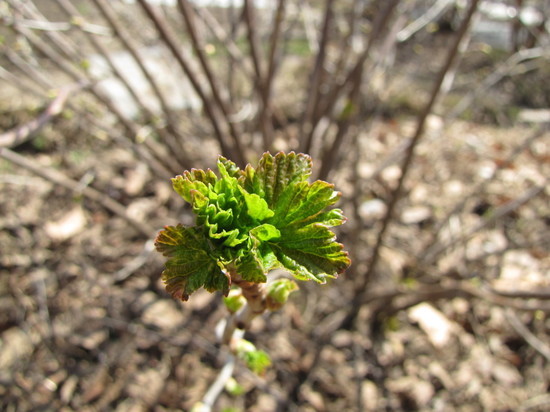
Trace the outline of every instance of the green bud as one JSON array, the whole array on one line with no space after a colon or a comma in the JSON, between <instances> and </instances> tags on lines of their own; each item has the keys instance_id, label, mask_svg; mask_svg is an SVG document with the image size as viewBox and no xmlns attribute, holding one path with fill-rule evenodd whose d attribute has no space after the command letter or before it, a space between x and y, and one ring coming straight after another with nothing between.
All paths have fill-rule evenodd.
<instances>
[{"instance_id":1,"label":"green bud","mask_svg":"<svg viewBox=\"0 0 550 412\"><path fill-rule=\"evenodd\" d=\"M266 369L271 365L271 360L269 356L265 351L261 350L257 350L253 343L244 339L240 339L235 346L235 351L239 359L243 360L249 369L255 373L260 375L264 374Z\"/></svg>"},{"instance_id":2,"label":"green bud","mask_svg":"<svg viewBox=\"0 0 550 412\"><path fill-rule=\"evenodd\" d=\"M281 278L283 279L278 279L272 282L268 285L267 290L266 304L268 309L273 311L281 308L287 301L290 294L294 291L298 290L298 284L292 280Z\"/></svg>"},{"instance_id":3,"label":"green bud","mask_svg":"<svg viewBox=\"0 0 550 412\"><path fill-rule=\"evenodd\" d=\"M240 289L232 289L227 297L224 297L224 302L227 308L230 313L235 313L246 303L246 299L242 295Z\"/></svg>"}]
</instances>

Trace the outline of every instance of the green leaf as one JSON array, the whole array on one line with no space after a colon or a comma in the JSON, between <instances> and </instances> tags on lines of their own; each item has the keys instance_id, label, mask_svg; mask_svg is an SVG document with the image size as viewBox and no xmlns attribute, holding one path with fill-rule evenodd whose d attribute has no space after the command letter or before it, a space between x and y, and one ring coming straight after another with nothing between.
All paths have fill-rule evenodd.
<instances>
[{"instance_id":1,"label":"green leaf","mask_svg":"<svg viewBox=\"0 0 550 412\"><path fill-rule=\"evenodd\" d=\"M263 224L250 230L249 234L254 237L261 241L267 241L273 239L280 238L280 231L274 226L270 224Z\"/></svg>"},{"instance_id":2,"label":"green leaf","mask_svg":"<svg viewBox=\"0 0 550 412\"><path fill-rule=\"evenodd\" d=\"M273 216L274 212L271 210L269 208L266 201L256 194L249 194L243 190L243 192L247 208L247 212L249 216L253 219L260 221Z\"/></svg>"},{"instance_id":3,"label":"green leaf","mask_svg":"<svg viewBox=\"0 0 550 412\"><path fill-rule=\"evenodd\" d=\"M280 263L300 280L314 280L320 283L325 283L327 278L333 278L344 271L350 264L348 254L342 250L343 246L335 241L334 233L325 226L318 224L314 224L302 228L290 227L282 229L280 239L269 241L269 245Z\"/></svg>"},{"instance_id":4,"label":"green leaf","mask_svg":"<svg viewBox=\"0 0 550 412\"><path fill-rule=\"evenodd\" d=\"M246 281L258 283L263 283L267 281L266 272L261 260L257 257L255 253L251 252L237 259L236 264L236 270L242 277Z\"/></svg>"},{"instance_id":5,"label":"green leaf","mask_svg":"<svg viewBox=\"0 0 550 412\"><path fill-rule=\"evenodd\" d=\"M278 226L287 226L291 224L299 224L303 225L315 222L321 222L326 223L316 218L318 213L337 202L340 196L339 193L333 190L333 185L323 181L317 181L312 184L305 182L301 182L295 185L288 187L283 194L279 197L278 202L274 205L275 217L269 222ZM334 219L333 215L330 220ZM326 215L322 218L326 219Z\"/></svg>"},{"instance_id":6,"label":"green leaf","mask_svg":"<svg viewBox=\"0 0 550 412\"><path fill-rule=\"evenodd\" d=\"M270 209L274 210L273 206L277 201L279 197L287 187L299 182L307 179L311 173L311 159L308 155L302 154L297 154L293 152L286 154L279 152L275 157L266 152L261 158L256 171L251 167L246 167L243 187L250 193L254 193L265 199Z\"/></svg>"},{"instance_id":7,"label":"green leaf","mask_svg":"<svg viewBox=\"0 0 550 412\"><path fill-rule=\"evenodd\" d=\"M178 225L174 226L168 226L159 233L155 241L155 246L158 251L168 258L165 269L162 274L162 278L166 286L166 290L174 297L186 301L191 293L202 287L210 291L220 290L227 295L229 288L229 281L218 265L217 260L210 255L210 248L204 234L199 228Z\"/></svg>"},{"instance_id":8,"label":"green leaf","mask_svg":"<svg viewBox=\"0 0 550 412\"><path fill-rule=\"evenodd\" d=\"M190 171L185 171L183 174L171 179L174 190L185 200L191 204L191 190L197 190L203 194L208 195L208 185L214 185L218 179L214 172L209 169L205 171L198 169L193 169Z\"/></svg>"}]
</instances>

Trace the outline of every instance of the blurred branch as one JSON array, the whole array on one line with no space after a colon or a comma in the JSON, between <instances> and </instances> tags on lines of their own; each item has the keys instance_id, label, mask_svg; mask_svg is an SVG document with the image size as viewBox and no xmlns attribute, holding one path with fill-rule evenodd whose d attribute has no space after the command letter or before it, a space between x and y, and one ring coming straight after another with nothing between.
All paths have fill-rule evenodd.
<instances>
[{"instance_id":1,"label":"blurred branch","mask_svg":"<svg viewBox=\"0 0 550 412\"><path fill-rule=\"evenodd\" d=\"M95 5L108 23L116 38L120 42L124 48L132 57L150 86L161 107L166 119L168 129L178 141L179 145L183 147L183 138L178 127L178 122L172 111L169 107L168 103L159 86L151 74L150 70L148 70L138 52L138 46L129 35L125 32L111 7L110 3L105 0L93 0ZM189 160L186 151L182 149L180 157L183 164L188 164Z\"/></svg>"},{"instance_id":2,"label":"blurred branch","mask_svg":"<svg viewBox=\"0 0 550 412\"><path fill-rule=\"evenodd\" d=\"M127 208L123 205L117 202L105 194L90 187L84 187L78 182L73 180L51 167L48 167L29 160L22 156L5 147L0 147L0 157L28 170L53 183L57 184L97 202L107 209L128 222L132 226L142 234L147 237L153 236L156 230L146 223L138 221L127 214Z\"/></svg>"},{"instance_id":3,"label":"blurred branch","mask_svg":"<svg viewBox=\"0 0 550 412\"><path fill-rule=\"evenodd\" d=\"M138 0L138 2L148 17L153 23L161 39L168 48L191 83L192 87L196 91L203 103L203 107L211 123L223 154L232 159L242 166L245 163L244 158L244 153L238 150L238 146L232 147L227 140L227 136L223 131L220 122L218 110L222 112L225 116L226 123L229 128L235 145L239 144L239 138L232 124L227 117L227 114L223 112L223 107L215 104L202 87L202 83L195 72L192 69L187 59L183 54L172 32L170 32L167 24L146 0Z\"/></svg>"},{"instance_id":4,"label":"blurred branch","mask_svg":"<svg viewBox=\"0 0 550 412\"><path fill-rule=\"evenodd\" d=\"M319 44L316 49L317 53L313 70L311 74L308 87L309 93L306 94L306 98L305 109L300 124L300 131L299 136L303 139L300 143L300 151L306 153L310 153L314 135L312 132L312 119L315 108L318 104L319 93L322 80L329 38L331 23L333 19L333 0L327 0L325 7L324 20ZM307 14L305 14L303 19L307 19Z\"/></svg>"},{"instance_id":5,"label":"blurred branch","mask_svg":"<svg viewBox=\"0 0 550 412\"><path fill-rule=\"evenodd\" d=\"M84 84L74 84L62 88L57 91L57 95L52 101L42 114L35 119L23 125L4 133L0 134L0 147L13 147L22 144L30 138L53 118L62 112L66 102L70 95L84 87Z\"/></svg>"},{"instance_id":6,"label":"blurred branch","mask_svg":"<svg viewBox=\"0 0 550 412\"><path fill-rule=\"evenodd\" d=\"M471 20L477 8L479 0L471 0L470 5L447 55L445 62L437 75L429 100L422 112L419 116L415 132L413 136L410 144L407 148L401 168L401 174L397 186L393 191L389 200L386 213L383 219L381 228L377 236L377 240L372 252L371 257L367 271L357 286L355 295L348 320L355 320L361 304L369 292L368 286L377 268L377 264L380 257L380 250L383 244L385 238L385 234L393 220L394 210L402 193L403 187L415 154L415 149L423 135L426 120L432 109L437 99L442 84L446 74L453 62L459 49L460 44L468 29Z\"/></svg>"},{"instance_id":7,"label":"blurred branch","mask_svg":"<svg viewBox=\"0 0 550 412\"><path fill-rule=\"evenodd\" d=\"M517 315L512 309L508 308L505 312L507 319L511 326L515 329L518 334L522 336L525 341L545 358L550 363L550 347L542 341L529 330L520 320Z\"/></svg>"},{"instance_id":8,"label":"blurred branch","mask_svg":"<svg viewBox=\"0 0 550 412\"><path fill-rule=\"evenodd\" d=\"M132 137L140 136L140 128L136 123L127 118L111 100L108 96L101 92L94 81L81 73L76 68L73 61L67 60L47 43L43 41L31 32L20 28L16 25L10 27L15 33L22 36L38 51L45 56L58 68L73 80L78 83L83 83L92 82L88 89L110 112L114 114L126 130L127 134ZM148 157L154 158L157 165L169 164L173 162L171 156L166 156L160 152L157 146L150 141L145 140L144 144L140 151L148 151ZM62 48L62 45L56 43L56 38L52 38L52 43L57 44L57 49ZM178 167L174 165L171 165L172 170ZM156 170L161 170L164 166L162 166Z\"/></svg>"},{"instance_id":9,"label":"blurred branch","mask_svg":"<svg viewBox=\"0 0 550 412\"><path fill-rule=\"evenodd\" d=\"M40 20L5 18L3 22L6 26L14 24L34 30L49 31L62 31L64 32L69 31L75 27L75 22L53 22L45 20ZM111 31L107 28L99 25L81 22L77 25L84 31L91 34L103 36L107 36L111 35Z\"/></svg>"},{"instance_id":10,"label":"blurred branch","mask_svg":"<svg viewBox=\"0 0 550 412\"><path fill-rule=\"evenodd\" d=\"M271 34L269 52L267 62L267 72L265 76L261 90L262 109L260 113L260 124L262 131L264 146L264 150L270 150L273 138L273 112L271 101L272 101L271 94L275 72L279 62L277 60L279 42L280 44L282 22L284 18L286 0L279 0L275 16L275 21L273 30Z\"/></svg>"},{"instance_id":11,"label":"blurred branch","mask_svg":"<svg viewBox=\"0 0 550 412\"><path fill-rule=\"evenodd\" d=\"M467 202L482 193L486 191L487 186L497 178L501 172L511 166L518 156L530 147L532 143L539 139L547 133L550 128L550 125L543 125L538 128L520 144L515 148L512 152L494 171L491 176L481 182L472 188L469 193L463 196L462 200L456 203L452 210L449 211L444 218L440 220L430 234L431 239L422 247L423 253L417 260L423 261L430 250L434 250L436 242L438 242L441 231L447 226L452 217L461 211L465 206Z\"/></svg>"},{"instance_id":12,"label":"blurred branch","mask_svg":"<svg viewBox=\"0 0 550 412\"><path fill-rule=\"evenodd\" d=\"M493 86L512 71L520 64L529 60L545 57L550 57L550 52L547 47L538 47L534 48L521 50L515 53L504 62L500 63L482 82L477 81L471 92L466 95L450 110L446 116L447 119L453 119L457 117L473 103L478 97L486 93L488 89Z\"/></svg>"},{"instance_id":13,"label":"blurred branch","mask_svg":"<svg viewBox=\"0 0 550 412\"><path fill-rule=\"evenodd\" d=\"M319 179L327 179L330 172L338 163L344 140L351 125L355 123L359 112L359 102L365 69L365 64L375 43L381 36L387 26L399 0L392 0L384 3L383 9L378 16L375 22L366 47L354 67L350 72L342 85L333 89L333 94L325 99L328 103L318 113L316 110L314 121L314 128L317 126L321 116L329 116L332 109L336 103L340 91L348 89L348 95L343 108L336 119L337 129L336 134L331 144L326 145L322 154L321 167L319 174Z\"/></svg>"},{"instance_id":14,"label":"blurred branch","mask_svg":"<svg viewBox=\"0 0 550 412\"><path fill-rule=\"evenodd\" d=\"M450 240L444 243L442 242L434 243L431 247L427 249L424 255L424 258L421 264L425 266L428 266L432 264L446 251L459 243L464 243L473 237L477 233L489 226L494 224L500 219L518 208L545 190L547 181L544 184L537 186L531 187L518 197L495 209L490 215L461 236Z\"/></svg>"},{"instance_id":15,"label":"blurred branch","mask_svg":"<svg viewBox=\"0 0 550 412\"><path fill-rule=\"evenodd\" d=\"M430 8L417 19L413 22L398 32L397 39L400 43L406 41L423 28L436 19L446 11L446 9L455 4L457 0L437 0Z\"/></svg>"},{"instance_id":16,"label":"blurred branch","mask_svg":"<svg viewBox=\"0 0 550 412\"><path fill-rule=\"evenodd\" d=\"M178 0L179 9L187 27L187 33L190 38L192 47L195 54L198 58L203 73L206 77L214 100L221 111L233 138L234 150L240 154L240 158L236 159L244 165L244 149L241 142L240 132L231 120L228 106L221 94L221 88L219 82L216 82L215 75L206 58L204 51L204 46L199 38L196 28L196 18L193 9L190 5L188 0Z\"/></svg>"},{"instance_id":17,"label":"blurred branch","mask_svg":"<svg viewBox=\"0 0 550 412\"><path fill-rule=\"evenodd\" d=\"M119 69L114 62L108 50L93 36L88 33L84 32L86 38L98 54L107 64L111 71L122 84L136 103L156 132L165 142L173 154L174 159L172 168L174 173L178 172L190 163L186 156L183 147L175 138L180 135L173 125L172 122L168 121L168 126L171 133L167 133L163 127L158 127L155 117L148 105L146 104L135 89L127 80L123 73ZM73 5L67 0L58 0L59 5L69 18L76 19L82 23L83 17ZM76 26L81 28L80 24ZM167 116L167 120L171 119Z\"/></svg>"},{"instance_id":18,"label":"blurred branch","mask_svg":"<svg viewBox=\"0 0 550 412\"><path fill-rule=\"evenodd\" d=\"M227 359L223 367L220 371L215 381L212 383L199 404L196 405L191 409L196 412L210 412L214 406L217 399L224 389L227 382L232 376L236 361L234 354L228 354Z\"/></svg>"}]
</instances>

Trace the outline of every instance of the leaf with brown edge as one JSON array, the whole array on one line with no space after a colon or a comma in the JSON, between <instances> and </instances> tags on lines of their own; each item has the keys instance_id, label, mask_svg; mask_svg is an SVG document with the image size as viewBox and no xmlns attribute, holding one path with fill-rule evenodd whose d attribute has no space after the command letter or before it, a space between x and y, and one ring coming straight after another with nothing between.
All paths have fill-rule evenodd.
<instances>
[{"instance_id":1,"label":"leaf with brown edge","mask_svg":"<svg viewBox=\"0 0 550 412\"><path fill-rule=\"evenodd\" d=\"M180 224L176 226L167 226L158 235L155 241L155 246L158 251L168 258L165 269L162 274L162 279L166 286L166 290L174 297L186 301L191 293L202 287L211 292L221 290L226 296L229 290L229 280L225 273L219 267L216 259L211 256L208 242L203 231L195 227L186 227Z\"/></svg>"}]
</instances>

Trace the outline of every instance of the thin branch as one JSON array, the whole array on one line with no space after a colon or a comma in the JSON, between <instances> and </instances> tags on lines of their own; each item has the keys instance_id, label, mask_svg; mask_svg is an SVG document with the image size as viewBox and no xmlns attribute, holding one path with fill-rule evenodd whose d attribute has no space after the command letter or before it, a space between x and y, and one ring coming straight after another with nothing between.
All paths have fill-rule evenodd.
<instances>
[{"instance_id":1,"label":"thin branch","mask_svg":"<svg viewBox=\"0 0 550 412\"><path fill-rule=\"evenodd\" d=\"M11 17L6 17L4 21L5 25L14 24L18 24L19 26L28 28L33 30L50 31L56 31L67 32L74 28L77 24L82 30L91 34L103 36L110 36L111 32L108 28L94 24L82 22L55 22L42 20L20 19L15 19Z\"/></svg>"},{"instance_id":2,"label":"thin branch","mask_svg":"<svg viewBox=\"0 0 550 412\"><path fill-rule=\"evenodd\" d=\"M278 45L280 42L282 22L284 17L286 0L279 0L275 17L275 24L271 35L269 52L267 66L267 71L261 91L262 109L260 116L260 126L261 126L265 150L270 150L273 139L273 111L271 101L272 86L277 64L276 57L278 50Z\"/></svg>"},{"instance_id":3,"label":"thin branch","mask_svg":"<svg viewBox=\"0 0 550 412\"><path fill-rule=\"evenodd\" d=\"M234 159L239 163L244 164L243 153L236 150L228 144L226 135L222 130L220 123L219 115L215 109L216 107L201 85L202 84L184 56L173 35L168 29L166 23L146 0L137 0L148 17L153 23L161 39L171 52L191 83L192 86L199 96L203 103L203 107L210 120L223 154ZM233 136L234 139L239 137Z\"/></svg>"},{"instance_id":4,"label":"thin branch","mask_svg":"<svg viewBox=\"0 0 550 412\"><path fill-rule=\"evenodd\" d=\"M446 251L459 243L465 243L475 235L485 228L494 224L500 219L518 208L545 190L547 181L543 185L531 187L518 197L497 208L490 216L473 227L466 233L445 243L435 243L425 253L425 257L422 262L422 265L431 265Z\"/></svg>"},{"instance_id":5,"label":"thin branch","mask_svg":"<svg viewBox=\"0 0 550 412\"><path fill-rule=\"evenodd\" d=\"M168 122L171 133L167 133L163 127L159 127L154 120L155 117L150 108L136 90L128 81L123 73L114 62L108 50L93 36L84 32L86 38L95 50L105 61L114 75L122 84L137 104L138 108L145 114L149 124L152 124L155 131L163 140L171 151L174 158L171 162L173 162L172 168L174 172L178 172L190 163L186 156L182 146L176 139L178 132L172 127L172 123ZM83 21L83 17L73 5L67 0L58 0L60 6L69 18L76 18L80 21Z\"/></svg>"},{"instance_id":6,"label":"thin branch","mask_svg":"<svg viewBox=\"0 0 550 412\"><path fill-rule=\"evenodd\" d=\"M332 88L324 97L314 112L312 129L310 133L313 133L318 123L323 117L328 116L333 109L341 95L346 92L350 93L350 89L358 88L362 85L357 82L362 80L363 67L368 58L375 43L380 37L400 0L389 0L383 3L382 9L377 15L376 19L373 24L373 28L369 36L367 44L359 57L342 82L334 84Z\"/></svg>"},{"instance_id":7,"label":"thin branch","mask_svg":"<svg viewBox=\"0 0 550 412\"><path fill-rule=\"evenodd\" d=\"M326 3L321 37L313 70L309 81L307 97L304 113L300 123L300 132L299 136L303 139L300 143L300 150L305 153L310 153L314 135L311 130L312 126L311 121L316 107L319 103L319 94L327 51L330 29L333 18L333 0L328 0Z\"/></svg>"},{"instance_id":8,"label":"thin branch","mask_svg":"<svg viewBox=\"0 0 550 412\"><path fill-rule=\"evenodd\" d=\"M521 50L515 53L506 60L498 65L483 81L476 83L471 92L461 98L461 100L450 110L446 116L447 119L452 119L457 117L465 110L481 95L485 94L487 90L496 84L516 67L525 61L550 56L549 52L547 47L538 47L534 48Z\"/></svg>"},{"instance_id":9,"label":"thin branch","mask_svg":"<svg viewBox=\"0 0 550 412\"><path fill-rule=\"evenodd\" d=\"M4 133L0 134L0 147L13 147L22 144L30 138L53 118L62 112L66 102L70 95L78 90L82 89L83 85L79 84L64 87L59 90L56 97L49 105L39 117L23 125Z\"/></svg>"},{"instance_id":10,"label":"thin branch","mask_svg":"<svg viewBox=\"0 0 550 412\"><path fill-rule=\"evenodd\" d=\"M479 0L471 0L469 8L466 15L463 20L460 28L450 48L445 61L437 76L431 93L430 98L422 112L419 116L415 132L407 149L401 169L402 173L396 187L393 191L387 207L386 213L382 222L382 226L377 236L377 240L372 252L369 268L362 279L356 293L350 314L349 315L350 319L355 319L359 311L359 307L365 296L368 292L368 286L376 270L378 261L380 257L380 250L384 241L386 233L392 221L395 208L400 197L414 157L416 147L422 138L426 120L432 109L437 99L443 81L447 72L451 66L459 48L460 44L468 29L471 20L477 8Z\"/></svg>"},{"instance_id":11,"label":"thin branch","mask_svg":"<svg viewBox=\"0 0 550 412\"><path fill-rule=\"evenodd\" d=\"M187 27L187 33L190 37L192 47L197 56L203 72L207 79L214 100L221 111L229 129L232 137L236 152L241 154L236 160L244 164L244 149L241 142L240 133L235 124L230 119L229 107L222 97L220 91L221 87L215 78L215 75L211 67L206 58L203 45L198 36L195 24L195 16L192 8L187 0L178 0L179 9Z\"/></svg>"},{"instance_id":12,"label":"thin branch","mask_svg":"<svg viewBox=\"0 0 550 412\"><path fill-rule=\"evenodd\" d=\"M250 56L252 59L254 70L256 76L255 83L258 88L263 84L263 76L259 51L260 47L259 46L255 23L256 19L254 5L250 0L244 0L244 16L246 25L248 32L247 38L249 43L250 51Z\"/></svg>"},{"instance_id":13,"label":"thin branch","mask_svg":"<svg viewBox=\"0 0 550 412\"><path fill-rule=\"evenodd\" d=\"M416 33L443 14L446 10L446 9L455 4L456 0L437 0L431 7L418 18L413 22L398 32L397 37L398 42L405 42Z\"/></svg>"},{"instance_id":14,"label":"thin branch","mask_svg":"<svg viewBox=\"0 0 550 412\"><path fill-rule=\"evenodd\" d=\"M425 260L427 254L436 247L435 245L439 240L440 233L448 224L451 218L460 212L465 206L467 202L480 193L484 193L488 185L498 177L502 171L509 167L521 153L529 148L533 142L534 142L546 134L550 127L549 125L544 125L537 129L512 151L512 153L493 171L492 175L475 186L470 190L469 194L467 194L448 212L444 218L440 220L430 234L430 240L421 248L424 252L419 258L420 261Z\"/></svg>"},{"instance_id":15,"label":"thin branch","mask_svg":"<svg viewBox=\"0 0 550 412\"><path fill-rule=\"evenodd\" d=\"M236 357L232 354L227 354L227 360L220 371L215 381L211 385L203 397L201 402L193 407L193 411L204 412L210 412L214 406L217 399L224 389L227 382L231 377L233 373L236 362Z\"/></svg>"},{"instance_id":16,"label":"thin branch","mask_svg":"<svg viewBox=\"0 0 550 412\"><path fill-rule=\"evenodd\" d=\"M127 208L101 192L89 187L82 188L80 183L69 178L53 168L38 164L35 162L31 161L9 149L4 147L0 147L0 157L28 170L49 181L64 187L72 191L77 192L90 199L97 202L101 205L126 221L138 231L145 236L149 238L157 231L146 223L137 220L127 214Z\"/></svg>"},{"instance_id":17,"label":"thin branch","mask_svg":"<svg viewBox=\"0 0 550 412\"><path fill-rule=\"evenodd\" d=\"M173 133L174 137L178 142L181 162L185 164L190 162L184 147L183 137L178 127L178 121L173 112L170 108L159 86L143 62L137 51L139 47L128 34L124 31L111 7L110 3L105 0L93 0L96 6L107 22L115 35L117 39L131 56L150 86L161 107L165 117L168 130Z\"/></svg>"},{"instance_id":18,"label":"thin branch","mask_svg":"<svg viewBox=\"0 0 550 412\"><path fill-rule=\"evenodd\" d=\"M550 362L550 347L541 340L530 331L520 320L517 315L512 309L508 308L505 313L507 319L516 332L521 335L526 342Z\"/></svg>"}]
</instances>

